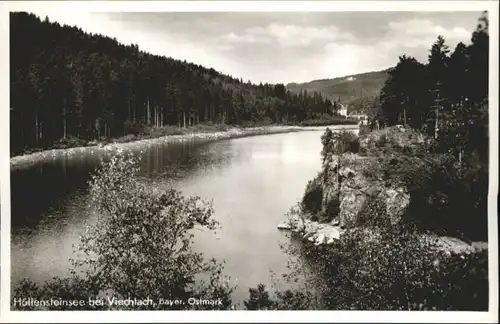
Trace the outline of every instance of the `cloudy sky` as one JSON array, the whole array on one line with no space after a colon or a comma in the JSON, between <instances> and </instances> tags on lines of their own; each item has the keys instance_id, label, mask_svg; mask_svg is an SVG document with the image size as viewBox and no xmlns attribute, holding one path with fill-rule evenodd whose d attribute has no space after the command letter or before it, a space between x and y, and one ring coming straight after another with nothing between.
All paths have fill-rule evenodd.
<instances>
[{"instance_id":1,"label":"cloudy sky","mask_svg":"<svg viewBox=\"0 0 500 324\"><path fill-rule=\"evenodd\" d=\"M395 64L400 54L412 55L423 62L427 59L428 49L439 34L443 35L452 49L460 41L468 43L481 11L441 12L299 12L221 12L217 13L179 12L122 12L102 13L80 11L66 12L44 8L29 10L36 14L65 24L76 25L87 31L114 37L125 44L136 43L142 50L196 63L254 82L301 82L384 69Z\"/></svg>"}]
</instances>

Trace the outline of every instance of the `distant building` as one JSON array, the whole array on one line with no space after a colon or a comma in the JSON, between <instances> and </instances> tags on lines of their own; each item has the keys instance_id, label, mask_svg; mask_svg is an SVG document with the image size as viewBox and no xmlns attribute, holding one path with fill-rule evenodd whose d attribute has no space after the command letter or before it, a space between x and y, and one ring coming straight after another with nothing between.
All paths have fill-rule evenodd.
<instances>
[{"instance_id":1,"label":"distant building","mask_svg":"<svg viewBox=\"0 0 500 324\"><path fill-rule=\"evenodd\" d=\"M347 117L348 116L347 107L345 105L341 104L340 105L339 103L340 107L338 111L338 113L339 115Z\"/></svg>"},{"instance_id":2,"label":"distant building","mask_svg":"<svg viewBox=\"0 0 500 324\"><path fill-rule=\"evenodd\" d=\"M368 116L365 114L349 114L349 117L360 120L363 120L368 119Z\"/></svg>"},{"instance_id":3,"label":"distant building","mask_svg":"<svg viewBox=\"0 0 500 324\"><path fill-rule=\"evenodd\" d=\"M350 114L349 117L354 119L358 119L359 121L358 125L367 125L368 123L368 116L365 114Z\"/></svg>"}]
</instances>

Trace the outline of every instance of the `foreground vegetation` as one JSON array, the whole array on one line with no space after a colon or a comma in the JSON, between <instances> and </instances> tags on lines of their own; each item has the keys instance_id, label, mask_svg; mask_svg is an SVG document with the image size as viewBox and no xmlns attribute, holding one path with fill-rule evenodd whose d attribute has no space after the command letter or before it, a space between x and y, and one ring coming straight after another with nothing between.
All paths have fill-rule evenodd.
<instances>
[{"instance_id":1,"label":"foreground vegetation","mask_svg":"<svg viewBox=\"0 0 500 324\"><path fill-rule=\"evenodd\" d=\"M213 210L210 203L202 200L198 197L185 197L177 190L156 191L142 183L136 176L139 161L131 155L120 153L104 164L102 169L94 176L90 184L90 191L93 208L99 216L96 224L91 224L74 250L73 267L68 278L56 278L40 286L28 280L23 281L14 291L13 300L31 297L38 300L62 299L84 301L84 305L71 306L65 305L33 306L27 307L17 304L12 305L18 309L60 309L73 310L80 309L224 309L231 306L230 294L232 290L222 272L223 264L213 259L207 261L203 255L192 250L193 228L215 231L218 223L212 219ZM129 306L123 305L110 305L108 299L124 300L130 297L143 300L149 297L155 304ZM221 301L215 305L188 304L189 298ZM172 305L160 304L160 300L182 300L183 304ZM89 304L89 300L104 300L99 304Z\"/></svg>"},{"instance_id":2,"label":"foreground vegetation","mask_svg":"<svg viewBox=\"0 0 500 324\"><path fill-rule=\"evenodd\" d=\"M308 243L300 250L296 250L297 256L304 259L292 265L290 274L277 282L303 282L294 289L280 290L277 284L267 287L260 285L249 290L250 297L245 304L247 309L290 310L453 310L486 311L488 307L488 251L466 255L449 255L434 248L432 242L424 241L412 228L385 228L377 232L367 227L358 227L344 233L335 244L318 247ZM313 264L314 270L304 268L303 263Z\"/></svg>"},{"instance_id":3,"label":"foreground vegetation","mask_svg":"<svg viewBox=\"0 0 500 324\"><path fill-rule=\"evenodd\" d=\"M271 287L260 286L249 289L249 299L243 304L246 309L420 310L488 310L488 250L458 254L438 247L434 238L444 235L470 240L487 240L488 156L488 122L487 63L483 59L488 46L487 17L481 17L481 24L473 35L472 45L466 49L464 70L456 70L446 52L441 37L433 47L428 67L424 67L404 57L384 86L379 114L372 121L370 130L363 129L359 137L349 133L335 133L327 130L323 137L321 182L312 181L307 187L301 204L289 212L321 222L332 222L344 207L335 195L325 202L324 191L335 184L338 194L348 177L340 169L354 169L353 161L360 159L359 169L347 171L381 188L395 186L404 188L410 202L400 217L393 219L387 203L370 194L351 223L346 225L340 239L330 245L292 244L283 247L291 256L290 271ZM211 205L197 197L186 198L174 189L158 192L145 187L135 176L137 165L133 158L119 155L103 166L91 183L92 204L101 217L82 238L80 246L76 246L74 268L69 278L57 278L41 286L26 281L14 291L14 298L36 298L93 299L106 296L185 300L191 298L215 299L222 301L216 305L145 305L133 309L232 309L231 288L223 274L222 263L206 259L191 249L193 227L215 230ZM428 83L406 83L400 72L407 64L438 79ZM468 76L474 80L473 88L439 86L453 70L467 73L454 81L459 82ZM98 306L84 305L88 309L108 309L109 303ZM283 290L279 288L282 281L293 283L292 288ZM418 104L408 99L431 98ZM433 96L441 90L446 96ZM51 309L75 309L55 306Z\"/></svg>"}]
</instances>

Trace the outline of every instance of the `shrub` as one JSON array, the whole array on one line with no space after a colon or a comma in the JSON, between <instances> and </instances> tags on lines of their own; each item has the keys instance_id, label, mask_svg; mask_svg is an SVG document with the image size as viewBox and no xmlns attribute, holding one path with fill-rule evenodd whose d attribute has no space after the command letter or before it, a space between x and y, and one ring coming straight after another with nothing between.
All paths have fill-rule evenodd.
<instances>
[{"instance_id":1,"label":"shrub","mask_svg":"<svg viewBox=\"0 0 500 324\"><path fill-rule=\"evenodd\" d=\"M404 222L394 225L389 224L380 200L377 195L368 201L365 211L365 223L361 226L344 231L339 240L332 245L317 246L307 242L299 245L292 242L281 248L290 255L289 270L283 277L286 283L293 284L294 288L282 290L278 289L269 298L276 309L355 310L455 310L484 311L488 309L488 251L469 254L452 254L446 251L434 241L421 234L413 224Z\"/></svg>"},{"instance_id":2,"label":"shrub","mask_svg":"<svg viewBox=\"0 0 500 324\"><path fill-rule=\"evenodd\" d=\"M332 132L328 127L323 135L322 134L321 140L323 147L321 154L323 163L324 163L332 159L333 155L340 155L346 153L358 153L360 148L359 138L353 133L348 131Z\"/></svg>"},{"instance_id":3,"label":"shrub","mask_svg":"<svg viewBox=\"0 0 500 324\"><path fill-rule=\"evenodd\" d=\"M91 305L88 301L102 299L107 295L99 295L99 290L95 284L96 280L89 280L89 278L80 278L73 273L66 278L55 278L47 282L41 286L25 278L14 290L12 306L13 309L25 311L30 310L103 310L110 309L107 299L105 302ZM60 299L66 303L55 304L45 303L45 305L33 305L23 306L19 303L19 299L31 298L30 297L38 301L47 301ZM83 301L84 303L80 305L68 305L67 301Z\"/></svg>"},{"instance_id":4,"label":"shrub","mask_svg":"<svg viewBox=\"0 0 500 324\"><path fill-rule=\"evenodd\" d=\"M390 227L390 220L386 214L386 206L384 202L381 197L377 196L368 196L368 197L361 210L358 215L357 221L357 225L361 227L366 227L384 229Z\"/></svg>"},{"instance_id":5,"label":"shrub","mask_svg":"<svg viewBox=\"0 0 500 324\"><path fill-rule=\"evenodd\" d=\"M321 185L318 180L312 180L314 181L309 181L302 199L302 206L304 210L309 212L313 215L315 215L321 211L322 205L323 193L323 189Z\"/></svg>"},{"instance_id":6,"label":"shrub","mask_svg":"<svg viewBox=\"0 0 500 324\"><path fill-rule=\"evenodd\" d=\"M266 285L260 284L255 288L249 288L249 299L244 302L246 310L268 310L275 309L276 303L270 299L269 293L266 289Z\"/></svg>"},{"instance_id":7,"label":"shrub","mask_svg":"<svg viewBox=\"0 0 500 324\"><path fill-rule=\"evenodd\" d=\"M267 117L263 117L258 123L259 126L269 126L273 124L273 120L270 118L266 116Z\"/></svg>"},{"instance_id":8,"label":"shrub","mask_svg":"<svg viewBox=\"0 0 500 324\"><path fill-rule=\"evenodd\" d=\"M123 299L133 296L138 299L150 298L157 301L161 298L186 300L190 297L209 299L221 298L223 305L215 308L230 308L232 288L228 286L222 274L222 264L213 259L206 261L201 253L197 253L192 250L193 234L191 230L194 226L212 231L217 228L217 224L212 218L213 210L210 203L204 201L197 197L184 197L179 191L172 189L164 191L155 190L138 180L135 175L138 169L138 160L132 156L120 153L104 164L102 169L93 176L90 185L90 193L93 207L100 216L96 224L89 227L75 248L72 276L51 282L40 288L25 283L14 295L19 298L32 297L27 295L33 289L43 296L62 297L73 293L82 296L86 300L91 296L102 294ZM154 305L138 306L132 309L172 309L171 305ZM180 309L192 309L208 308L212 306L193 306L186 304L174 306Z\"/></svg>"},{"instance_id":9,"label":"shrub","mask_svg":"<svg viewBox=\"0 0 500 324\"><path fill-rule=\"evenodd\" d=\"M419 148L411 149L404 153L401 149L391 149L385 153L377 155L373 161L362 170L363 175L371 179L384 181L387 186L405 187L410 195L410 203L407 218L418 223L421 229L431 230L445 235L462 236L474 240L487 240L487 207L488 185L488 169L476 159L470 158L459 163L454 155L431 153Z\"/></svg>"},{"instance_id":10,"label":"shrub","mask_svg":"<svg viewBox=\"0 0 500 324\"><path fill-rule=\"evenodd\" d=\"M56 149L63 149L68 148L85 146L86 142L86 141L77 137L73 136L70 136L66 138L63 138L55 142L52 147Z\"/></svg>"},{"instance_id":11,"label":"shrub","mask_svg":"<svg viewBox=\"0 0 500 324\"><path fill-rule=\"evenodd\" d=\"M99 142L103 144L108 144L113 142L112 138L106 136L102 136L99 138Z\"/></svg>"},{"instance_id":12,"label":"shrub","mask_svg":"<svg viewBox=\"0 0 500 324\"><path fill-rule=\"evenodd\" d=\"M342 117L336 116L321 116L323 117L319 117L311 119L304 120L299 123L300 126L319 126L340 125L356 125L358 121L346 119ZM288 123L291 124L295 124L293 123Z\"/></svg>"},{"instance_id":13,"label":"shrub","mask_svg":"<svg viewBox=\"0 0 500 324\"><path fill-rule=\"evenodd\" d=\"M335 138L336 143L335 148L336 146L336 154L351 153L358 153L359 151L360 146L359 139L354 133L345 131L340 131Z\"/></svg>"},{"instance_id":14,"label":"shrub","mask_svg":"<svg viewBox=\"0 0 500 324\"><path fill-rule=\"evenodd\" d=\"M369 133L370 131L371 133L371 130L369 126L365 125L360 125L359 128L358 136L360 137L365 135Z\"/></svg>"},{"instance_id":15,"label":"shrub","mask_svg":"<svg viewBox=\"0 0 500 324\"><path fill-rule=\"evenodd\" d=\"M361 152L365 154L376 155L381 155L398 152L405 154L428 154L436 150L430 145L433 141L418 131L408 128L395 126L361 134L360 131L361 142Z\"/></svg>"},{"instance_id":16,"label":"shrub","mask_svg":"<svg viewBox=\"0 0 500 324\"><path fill-rule=\"evenodd\" d=\"M435 249L431 242L424 241L418 233L413 230L403 229L392 231L369 232L357 229L344 235L337 246L328 255L332 257L330 266L335 275L330 277L329 286L335 290L326 296L329 306L335 309L403 310L487 310L487 266L477 260L475 256L468 257L460 256L448 257L445 253ZM466 297L461 290L467 291Z\"/></svg>"},{"instance_id":17,"label":"shrub","mask_svg":"<svg viewBox=\"0 0 500 324\"><path fill-rule=\"evenodd\" d=\"M128 120L124 122L124 130L125 134L141 135L145 133L147 129L147 126L144 124L139 122L135 122Z\"/></svg>"},{"instance_id":18,"label":"shrub","mask_svg":"<svg viewBox=\"0 0 500 324\"><path fill-rule=\"evenodd\" d=\"M388 229L355 228L346 231L334 245L318 247L311 244L305 244L306 251L297 251L290 258L307 259L308 267L315 270L314 275L304 274L302 279L309 283L309 289L305 290L307 303L298 309L363 310L488 310L488 295L487 252L468 255L449 255L443 251L437 250L431 241L423 240L421 235L411 227L402 226ZM303 264L297 262L297 267L291 269L290 282L297 282L297 274L303 273ZM313 298L312 289L320 294L318 298ZM280 295L295 296L284 290ZM274 297L273 301L279 309L279 300Z\"/></svg>"},{"instance_id":19,"label":"shrub","mask_svg":"<svg viewBox=\"0 0 500 324\"><path fill-rule=\"evenodd\" d=\"M240 126L243 128L251 128L256 127L256 125L255 121L251 121L252 120L248 121L244 121L240 123Z\"/></svg>"},{"instance_id":20,"label":"shrub","mask_svg":"<svg viewBox=\"0 0 500 324\"><path fill-rule=\"evenodd\" d=\"M487 240L487 198L488 176L485 168L481 168L479 163L457 165L456 159L452 156L447 154L430 154L422 155L413 153L407 154L394 153L381 156L379 162L370 166L370 170L364 171L365 176L369 172L374 176L382 177L387 185L406 187L411 198L408 213L409 218L419 223L420 228L436 231L446 235L464 235L472 239Z\"/></svg>"},{"instance_id":21,"label":"shrub","mask_svg":"<svg viewBox=\"0 0 500 324\"><path fill-rule=\"evenodd\" d=\"M309 309L309 304L308 295L305 293L300 291L296 291L289 289L282 292L278 291L275 293L276 297L276 301L275 302L277 310L305 310Z\"/></svg>"},{"instance_id":22,"label":"shrub","mask_svg":"<svg viewBox=\"0 0 500 324\"><path fill-rule=\"evenodd\" d=\"M384 147L387 143L388 142L387 137L385 134L383 134L376 140L375 145L375 146L379 148Z\"/></svg>"},{"instance_id":23,"label":"shrub","mask_svg":"<svg viewBox=\"0 0 500 324\"><path fill-rule=\"evenodd\" d=\"M305 310L310 309L309 296L305 293L296 290L290 289L283 291L275 291L272 297L265 285L260 284L255 288L250 288L249 291L250 296L244 303L246 310Z\"/></svg>"},{"instance_id":24,"label":"shrub","mask_svg":"<svg viewBox=\"0 0 500 324\"><path fill-rule=\"evenodd\" d=\"M137 136L132 134L130 134L116 139L115 142L118 143L126 143L131 142L137 140Z\"/></svg>"}]
</instances>

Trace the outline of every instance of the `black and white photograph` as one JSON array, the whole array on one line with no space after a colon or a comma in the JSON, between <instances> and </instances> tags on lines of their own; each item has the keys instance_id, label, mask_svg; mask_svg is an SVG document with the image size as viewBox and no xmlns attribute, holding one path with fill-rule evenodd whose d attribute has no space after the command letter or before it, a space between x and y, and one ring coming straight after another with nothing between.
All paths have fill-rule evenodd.
<instances>
[{"instance_id":1,"label":"black and white photograph","mask_svg":"<svg viewBox=\"0 0 500 324\"><path fill-rule=\"evenodd\" d=\"M315 10L289 2L245 2L245 11L232 2L173 3L107 2L32 2L4 4L7 32L5 43L7 89L2 104L2 155L10 169L2 171L2 308L2 320L37 320L36 314L81 321L89 314L112 316L128 311L189 311L218 311L195 313L206 321L222 313L236 321L273 314L275 320L286 311L389 311L404 322L423 313L427 319L459 311L487 322L498 322L497 199L498 141L498 4L493 1L446 1L432 10L433 1L385 2L386 10L375 1L345 2L310 2ZM314 319L316 313L295 312L283 320ZM339 321L334 312L323 320ZM378 321L369 313L365 313L365 321ZM192 312L176 312L176 320ZM343 322L355 319L344 315Z\"/></svg>"}]
</instances>

